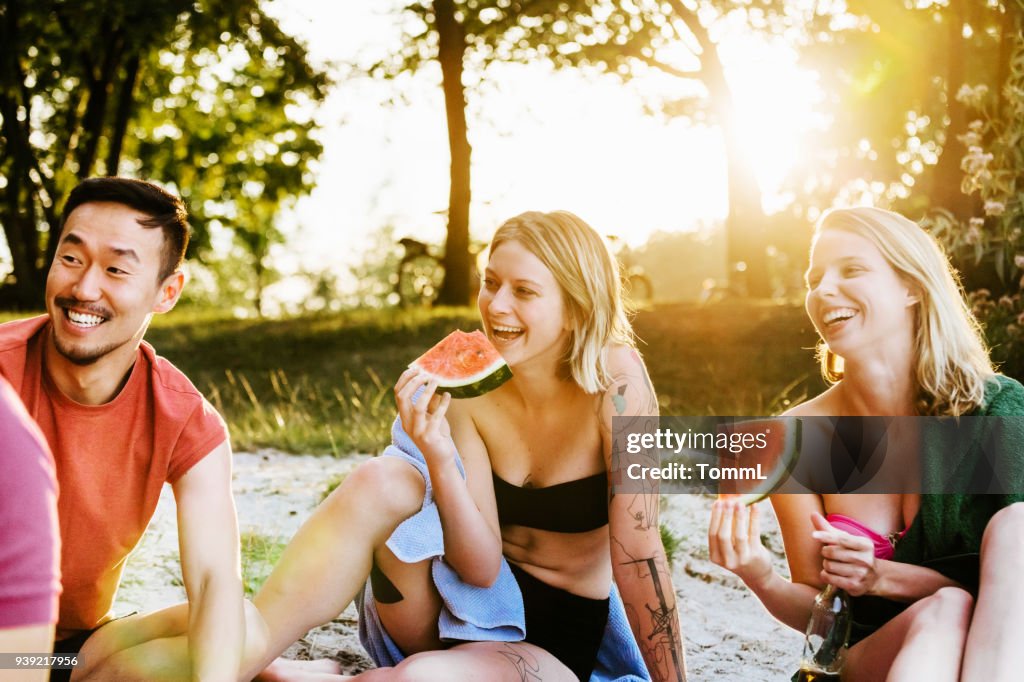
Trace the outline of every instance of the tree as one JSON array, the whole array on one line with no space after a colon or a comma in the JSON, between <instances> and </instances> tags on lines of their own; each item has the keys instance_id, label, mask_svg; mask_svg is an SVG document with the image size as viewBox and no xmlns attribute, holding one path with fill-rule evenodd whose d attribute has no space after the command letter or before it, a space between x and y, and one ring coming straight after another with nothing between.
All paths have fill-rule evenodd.
<instances>
[{"instance_id":1,"label":"tree","mask_svg":"<svg viewBox=\"0 0 1024 682\"><path fill-rule=\"evenodd\" d=\"M48 236L59 224L59 211L69 190L81 179L91 175L124 173L154 179L177 190L189 204L195 232L192 251L202 255L212 229L227 228L249 252L259 277L269 244L281 238L272 223L278 210L314 184L310 167L321 151L311 120L313 106L325 96L326 76L310 65L305 50L260 9L258 0L152 0L146 3L87 0L76 2L10 0L0 7L0 180L0 215L13 266L6 302L23 307L39 306L47 266L56 244Z\"/></svg>"},{"instance_id":2,"label":"tree","mask_svg":"<svg viewBox=\"0 0 1024 682\"><path fill-rule=\"evenodd\" d=\"M884 0L850 0L845 6L820 4L822 12L808 17L806 58L822 75L825 89L829 92L833 126L812 146L825 152L817 161L825 164L818 178L827 178L820 188L829 201L843 186L876 184L873 192L914 215L940 206L964 222L978 211L977 198L960 192L962 180L961 161L968 151L962 140L968 133L971 116L967 105L956 95L966 86L984 85L997 96L999 108L1007 106L1003 86L1007 81L1017 23L1024 10L1019 0L984 2L953 0L942 3L907 3Z\"/></svg>"},{"instance_id":3,"label":"tree","mask_svg":"<svg viewBox=\"0 0 1024 682\"><path fill-rule=\"evenodd\" d=\"M471 149L466 111L467 97L464 76L467 54L470 50L470 37L476 35L480 27L475 14L467 11L463 0L417 0L403 8L402 12L409 17L402 46L398 51L372 67L370 71L374 77L392 79L403 73L417 72L424 65L435 62L440 66L442 91L444 96L450 155L450 180L447 234L443 259L444 279L436 303L448 305L467 305L471 300L470 277L472 268L469 233L471 197Z\"/></svg>"},{"instance_id":4,"label":"tree","mask_svg":"<svg viewBox=\"0 0 1024 682\"><path fill-rule=\"evenodd\" d=\"M560 68L592 67L628 79L651 68L678 78L681 91L696 82L704 95L688 94L665 104L664 110L687 116L698 116L720 127L727 157L729 212L726 224L728 261L738 267L729 268L735 288L756 295L769 295L769 281L765 253L768 242L761 206L761 192L737 130L733 96L714 34L720 27L738 16L759 31L779 32L793 20L780 0L764 0L755 6L747 0L683 0L616 2L609 0L461 0L454 9L467 45L464 54L481 75L493 61L531 62L546 61ZM430 31L411 31L399 62L400 70L415 70L434 49L436 39Z\"/></svg>"},{"instance_id":5,"label":"tree","mask_svg":"<svg viewBox=\"0 0 1024 682\"><path fill-rule=\"evenodd\" d=\"M463 305L470 303L470 288L469 214L471 199L471 185L470 178L471 154L466 117L466 100L463 82L463 62L466 50L465 30L457 15L454 0L436 0L432 3L438 42L437 58L441 67L451 163L447 238L443 261L445 277L437 300L438 304Z\"/></svg>"}]
</instances>

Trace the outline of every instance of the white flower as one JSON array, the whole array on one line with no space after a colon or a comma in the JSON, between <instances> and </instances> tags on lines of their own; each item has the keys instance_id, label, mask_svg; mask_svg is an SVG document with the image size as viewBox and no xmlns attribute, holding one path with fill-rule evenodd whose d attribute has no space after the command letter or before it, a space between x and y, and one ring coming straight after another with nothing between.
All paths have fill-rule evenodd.
<instances>
[{"instance_id":1,"label":"white flower","mask_svg":"<svg viewBox=\"0 0 1024 682\"><path fill-rule=\"evenodd\" d=\"M992 200L986 200L984 204L984 211L987 216L1001 216L1005 211L1005 205L1004 203Z\"/></svg>"}]
</instances>

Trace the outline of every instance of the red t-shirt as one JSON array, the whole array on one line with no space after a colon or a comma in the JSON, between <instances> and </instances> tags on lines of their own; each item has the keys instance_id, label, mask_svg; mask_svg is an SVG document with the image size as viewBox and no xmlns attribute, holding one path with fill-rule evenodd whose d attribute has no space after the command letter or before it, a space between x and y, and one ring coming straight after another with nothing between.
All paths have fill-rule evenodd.
<instances>
[{"instance_id":1,"label":"red t-shirt","mask_svg":"<svg viewBox=\"0 0 1024 682\"><path fill-rule=\"evenodd\" d=\"M42 435L27 413L14 390L0 376L0 628L5 628L54 623L57 619L58 596L60 592L59 567L60 541L57 520L57 487L55 479L53 459Z\"/></svg>"},{"instance_id":2,"label":"red t-shirt","mask_svg":"<svg viewBox=\"0 0 1024 682\"><path fill-rule=\"evenodd\" d=\"M81 405L64 396L43 370L44 348L49 332L48 318L43 316L0 325L0 373L10 381L47 439L54 456L59 489L58 512L62 544L61 571L63 587L56 638L66 638L81 630L95 628L110 618L113 601L127 556L142 536L154 512L164 482L174 483L189 469L227 439L227 429L219 415L180 371L155 353L149 344L143 343L125 386L113 400L100 406Z\"/></svg>"}]
</instances>

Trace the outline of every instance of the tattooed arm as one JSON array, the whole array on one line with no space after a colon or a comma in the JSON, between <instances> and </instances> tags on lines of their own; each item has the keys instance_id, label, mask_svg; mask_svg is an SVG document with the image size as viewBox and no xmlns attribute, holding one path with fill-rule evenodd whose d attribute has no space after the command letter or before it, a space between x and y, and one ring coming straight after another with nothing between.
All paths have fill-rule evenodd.
<instances>
[{"instance_id":1,"label":"tattooed arm","mask_svg":"<svg viewBox=\"0 0 1024 682\"><path fill-rule=\"evenodd\" d=\"M674 588L661 540L658 519L659 498L656 484L643 490L609 496L609 528L613 571L635 637L653 680L686 680L684 654ZM600 418L605 459L609 470L609 480L613 485L624 474L614 470L613 417L634 419L637 429L652 430L657 428L658 404L642 360L636 350L628 347L616 347L609 351L609 370L614 380L601 398Z\"/></svg>"}]
</instances>

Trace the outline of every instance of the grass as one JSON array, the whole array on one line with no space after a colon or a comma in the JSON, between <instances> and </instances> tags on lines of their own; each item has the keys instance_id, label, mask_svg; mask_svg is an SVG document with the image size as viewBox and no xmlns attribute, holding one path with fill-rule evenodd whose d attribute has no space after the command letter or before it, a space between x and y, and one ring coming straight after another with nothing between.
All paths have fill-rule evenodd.
<instances>
[{"instance_id":1,"label":"grass","mask_svg":"<svg viewBox=\"0 0 1024 682\"><path fill-rule=\"evenodd\" d=\"M454 328L473 329L479 326L476 312L467 308L355 311L282 320L240 320L216 313L181 309L155 318L146 338L193 381L228 421L236 451L272 447L285 451L343 456L353 452L379 452L388 441L394 410L391 386L410 361ZM663 415L762 415L775 413L823 389L810 350L817 336L799 306L730 302L707 307L685 304L661 305L639 312L634 321ZM18 316L3 314L0 321Z\"/></svg>"},{"instance_id":2,"label":"grass","mask_svg":"<svg viewBox=\"0 0 1024 682\"><path fill-rule=\"evenodd\" d=\"M246 598L252 598L265 581L278 561L286 545L285 542L260 534L254 531L243 531L240 536L241 542L241 562L243 587Z\"/></svg>"}]
</instances>

